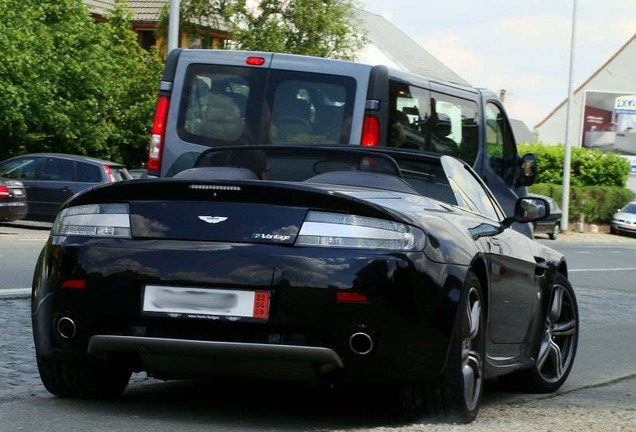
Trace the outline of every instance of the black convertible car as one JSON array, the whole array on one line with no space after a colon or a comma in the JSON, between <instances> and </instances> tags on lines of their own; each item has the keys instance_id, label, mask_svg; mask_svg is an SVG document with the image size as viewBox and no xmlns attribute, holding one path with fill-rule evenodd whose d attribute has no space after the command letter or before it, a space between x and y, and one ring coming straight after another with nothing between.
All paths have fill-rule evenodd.
<instances>
[{"instance_id":1,"label":"black convertible car","mask_svg":"<svg viewBox=\"0 0 636 432\"><path fill-rule=\"evenodd\" d=\"M162 379L199 377L267 368L286 376L293 366L304 367L329 383L370 383L387 388L405 420L412 420L428 414L447 416L454 421L469 422L477 416L485 378L500 377L523 389L538 392L553 392L564 383L573 365L578 341L578 308L563 256L509 228L513 222L530 223L547 216L549 208L541 198L519 198L513 217L507 217L471 167L454 158L399 150L350 147L253 146L211 149L201 154L195 167L171 179L142 179L96 187L69 200L56 219L35 271L32 301L33 330L40 376L47 390L58 396L99 398L120 395L134 370Z\"/></svg>"}]
</instances>

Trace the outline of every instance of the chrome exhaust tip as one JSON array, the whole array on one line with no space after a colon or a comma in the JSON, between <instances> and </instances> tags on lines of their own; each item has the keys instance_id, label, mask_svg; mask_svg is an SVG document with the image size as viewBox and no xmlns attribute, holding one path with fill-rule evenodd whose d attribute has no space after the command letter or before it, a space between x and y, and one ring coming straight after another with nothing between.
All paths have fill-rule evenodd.
<instances>
[{"instance_id":1,"label":"chrome exhaust tip","mask_svg":"<svg viewBox=\"0 0 636 432\"><path fill-rule=\"evenodd\" d=\"M71 318L67 317L62 317L57 321L57 325L56 327L59 334L63 339L69 340L75 337L77 331L75 322Z\"/></svg>"},{"instance_id":2,"label":"chrome exhaust tip","mask_svg":"<svg viewBox=\"0 0 636 432\"><path fill-rule=\"evenodd\" d=\"M367 355L373 350L374 346L373 340L369 334L362 332L358 332L350 336L349 342L349 347L355 354L360 355Z\"/></svg>"}]
</instances>

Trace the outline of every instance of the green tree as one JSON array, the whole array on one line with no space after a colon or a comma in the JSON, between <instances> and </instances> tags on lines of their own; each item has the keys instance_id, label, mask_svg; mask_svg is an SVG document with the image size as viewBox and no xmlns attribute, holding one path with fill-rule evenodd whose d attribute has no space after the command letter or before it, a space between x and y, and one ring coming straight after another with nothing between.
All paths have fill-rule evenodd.
<instances>
[{"instance_id":1,"label":"green tree","mask_svg":"<svg viewBox=\"0 0 636 432\"><path fill-rule=\"evenodd\" d=\"M353 0L261 0L255 3L244 0L181 0L181 30L194 34L201 34L201 27L210 27L227 29L232 37L227 47L245 50L281 52L347 60L354 60L357 52L366 42L366 38L355 17ZM159 34L166 35L167 13L164 13Z\"/></svg>"},{"instance_id":2,"label":"green tree","mask_svg":"<svg viewBox=\"0 0 636 432\"><path fill-rule=\"evenodd\" d=\"M4 95L0 100L0 159L23 153L46 151L87 155L116 160L135 165L140 163L146 150L152 113L161 66L156 54L146 52L137 45L135 33L131 31L125 2L118 0L108 23L95 24L80 0L3 0L0 4L0 44L3 50L3 60L0 64L0 92Z\"/></svg>"}]
</instances>

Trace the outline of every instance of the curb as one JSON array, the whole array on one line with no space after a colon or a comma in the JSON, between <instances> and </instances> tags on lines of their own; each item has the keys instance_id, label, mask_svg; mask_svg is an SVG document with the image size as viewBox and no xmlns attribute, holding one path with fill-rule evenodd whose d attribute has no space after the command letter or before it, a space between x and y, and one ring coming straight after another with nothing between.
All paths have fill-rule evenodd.
<instances>
[{"instance_id":1,"label":"curb","mask_svg":"<svg viewBox=\"0 0 636 432\"><path fill-rule=\"evenodd\" d=\"M10 289L0 289L0 300L9 299L14 299L29 298L31 295L31 288L14 288Z\"/></svg>"}]
</instances>

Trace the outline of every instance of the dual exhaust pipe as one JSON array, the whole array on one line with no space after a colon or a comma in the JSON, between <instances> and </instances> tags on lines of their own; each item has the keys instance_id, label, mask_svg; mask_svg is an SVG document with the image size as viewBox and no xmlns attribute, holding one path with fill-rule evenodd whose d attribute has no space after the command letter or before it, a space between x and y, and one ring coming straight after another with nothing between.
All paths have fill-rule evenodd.
<instances>
[{"instance_id":1,"label":"dual exhaust pipe","mask_svg":"<svg viewBox=\"0 0 636 432\"><path fill-rule=\"evenodd\" d=\"M374 345L373 338L368 334L364 332L356 332L349 337L349 348L356 354L362 356L367 355L372 352ZM64 316L57 320L56 328L59 335L66 340L72 340L77 334L77 326L72 318Z\"/></svg>"}]
</instances>

